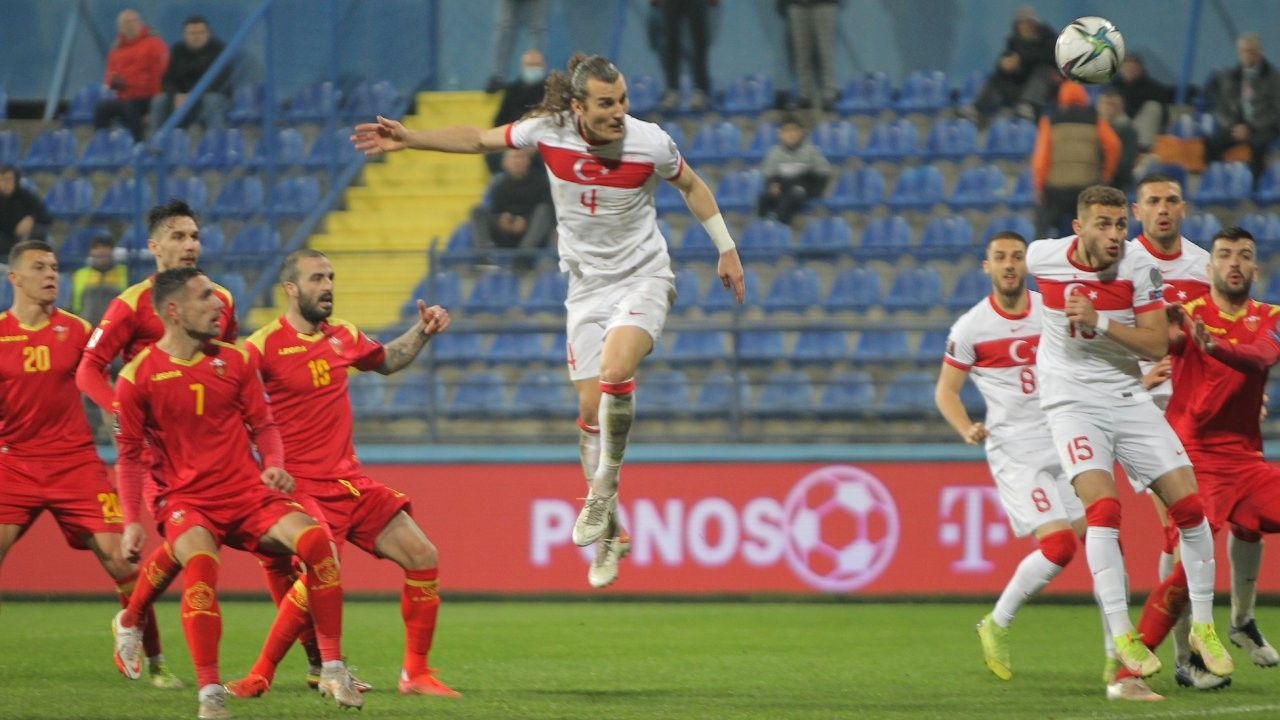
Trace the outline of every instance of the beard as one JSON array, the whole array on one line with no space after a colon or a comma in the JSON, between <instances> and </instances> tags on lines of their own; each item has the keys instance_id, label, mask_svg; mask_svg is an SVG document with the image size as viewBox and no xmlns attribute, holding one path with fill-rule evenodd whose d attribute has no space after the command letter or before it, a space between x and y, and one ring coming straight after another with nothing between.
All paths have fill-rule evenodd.
<instances>
[{"instance_id":1,"label":"beard","mask_svg":"<svg viewBox=\"0 0 1280 720\"><path fill-rule=\"evenodd\" d=\"M1241 303L1245 301L1249 298L1251 291L1251 281L1247 281L1239 288L1231 288L1225 279L1215 278L1213 283L1215 291L1234 303Z\"/></svg>"},{"instance_id":2,"label":"beard","mask_svg":"<svg viewBox=\"0 0 1280 720\"><path fill-rule=\"evenodd\" d=\"M320 300L327 300L332 302L332 297L322 297L314 301L299 298L299 311L303 318L309 322L314 324L318 324L328 318L332 312L332 308L328 309L322 309L319 304Z\"/></svg>"},{"instance_id":3,"label":"beard","mask_svg":"<svg viewBox=\"0 0 1280 720\"><path fill-rule=\"evenodd\" d=\"M1016 298L1026 293L1026 283L1025 278L1012 288L1006 288L1002 286L997 286L996 291L998 294L1006 298Z\"/></svg>"}]
</instances>

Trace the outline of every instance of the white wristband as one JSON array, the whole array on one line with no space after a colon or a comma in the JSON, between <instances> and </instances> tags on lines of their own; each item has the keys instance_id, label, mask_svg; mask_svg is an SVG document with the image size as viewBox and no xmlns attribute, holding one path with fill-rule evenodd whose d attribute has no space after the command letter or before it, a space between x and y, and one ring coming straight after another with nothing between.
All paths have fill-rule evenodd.
<instances>
[{"instance_id":1,"label":"white wristband","mask_svg":"<svg viewBox=\"0 0 1280 720\"><path fill-rule=\"evenodd\" d=\"M718 252L722 254L736 247L735 243L731 237L725 222L721 213L718 213L702 222L702 225L710 237Z\"/></svg>"},{"instance_id":2,"label":"white wristband","mask_svg":"<svg viewBox=\"0 0 1280 720\"><path fill-rule=\"evenodd\" d=\"M1110 320L1109 316L1102 315L1099 313L1098 319L1095 325L1095 331L1099 334L1104 335L1108 332L1110 324Z\"/></svg>"}]
</instances>

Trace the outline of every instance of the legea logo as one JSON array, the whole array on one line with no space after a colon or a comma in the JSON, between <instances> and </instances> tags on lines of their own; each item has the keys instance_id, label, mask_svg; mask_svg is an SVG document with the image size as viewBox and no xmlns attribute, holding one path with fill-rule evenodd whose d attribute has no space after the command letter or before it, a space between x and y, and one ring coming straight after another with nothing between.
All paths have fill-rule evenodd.
<instances>
[{"instance_id":1,"label":"legea logo","mask_svg":"<svg viewBox=\"0 0 1280 720\"><path fill-rule=\"evenodd\" d=\"M675 567L689 563L708 568L721 567L736 559L757 567L772 567L784 559L795 575L815 589L828 592L849 592L876 580L892 560L899 542L899 514L892 496L878 478L854 466L828 466L809 473L794 484L783 501L769 497L755 497L739 507L723 497L707 497L691 502L674 497L661 501L641 497L620 506L620 516L631 535L632 549L627 562L642 567L659 564ZM530 562L538 568L552 564L552 550L571 545L571 529L579 508L561 499L535 499L531 505ZM594 556L595 547L579 549L586 563Z\"/></svg>"}]
</instances>

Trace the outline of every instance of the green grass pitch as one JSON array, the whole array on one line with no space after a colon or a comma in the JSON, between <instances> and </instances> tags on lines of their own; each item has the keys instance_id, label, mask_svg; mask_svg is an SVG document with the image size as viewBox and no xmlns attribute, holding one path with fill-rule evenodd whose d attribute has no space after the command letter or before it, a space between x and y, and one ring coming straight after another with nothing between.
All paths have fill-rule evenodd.
<instances>
[{"instance_id":1,"label":"green grass pitch","mask_svg":"<svg viewBox=\"0 0 1280 720\"><path fill-rule=\"evenodd\" d=\"M465 695L463 700L399 696L394 689L403 642L397 602L348 602L343 647L361 677L376 685L360 718L882 718L962 720L984 718L1280 718L1280 669L1260 670L1233 648L1238 667L1232 688L1203 694L1174 687L1169 648L1161 648L1167 667L1151 684L1168 698L1162 703L1121 704L1104 699L1098 611L1091 605L1030 604L1014 626L1014 679L1004 683L992 677L982 664L973 625L989 606L972 604L561 602L445 602L432 660L442 679ZM0 609L0 717L7 720L195 718L195 690L165 691L122 679L111 662L109 620L117 607L108 602L8 601ZM271 694L256 700L232 700L233 718L312 718L346 716L304 686L305 661L296 647L284 663ZM248 671L274 610L265 601L225 601L221 649L224 681ZM194 680L173 601L159 605L167 656L182 679ZM1265 607L1258 618L1263 629L1280 634L1280 611ZM1225 609L1218 608L1219 628L1227 622Z\"/></svg>"}]
</instances>

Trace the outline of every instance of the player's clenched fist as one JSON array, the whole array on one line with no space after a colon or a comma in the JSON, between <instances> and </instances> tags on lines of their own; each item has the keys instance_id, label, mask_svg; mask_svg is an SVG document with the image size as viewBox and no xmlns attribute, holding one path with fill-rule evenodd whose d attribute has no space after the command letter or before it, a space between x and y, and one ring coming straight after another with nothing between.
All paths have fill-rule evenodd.
<instances>
[{"instance_id":1,"label":"player's clenched fist","mask_svg":"<svg viewBox=\"0 0 1280 720\"><path fill-rule=\"evenodd\" d=\"M961 435L967 444L972 446L977 445L987 438L988 433L983 422L975 422Z\"/></svg>"},{"instance_id":2,"label":"player's clenched fist","mask_svg":"<svg viewBox=\"0 0 1280 720\"><path fill-rule=\"evenodd\" d=\"M427 306L423 300L418 299L417 306L422 326L422 331L425 336L429 337L444 331L449 326L451 319L447 311L439 305Z\"/></svg>"},{"instance_id":3,"label":"player's clenched fist","mask_svg":"<svg viewBox=\"0 0 1280 720\"><path fill-rule=\"evenodd\" d=\"M1098 320L1098 314L1091 300L1083 294L1076 293L1067 298L1064 308L1069 322L1090 327L1095 327Z\"/></svg>"},{"instance_id":4,"label":"player's clenched fist","mask_svg":"<svg viewBox=\"0 0 1280 720\"><path fill-rule=\"evenodd\" d=\"M292 493L296 487L292 476L282 468L278 467L268 467L262 471L261 478L263 484L270 488L286 493Z\"/></svg>"}]
</instances>

